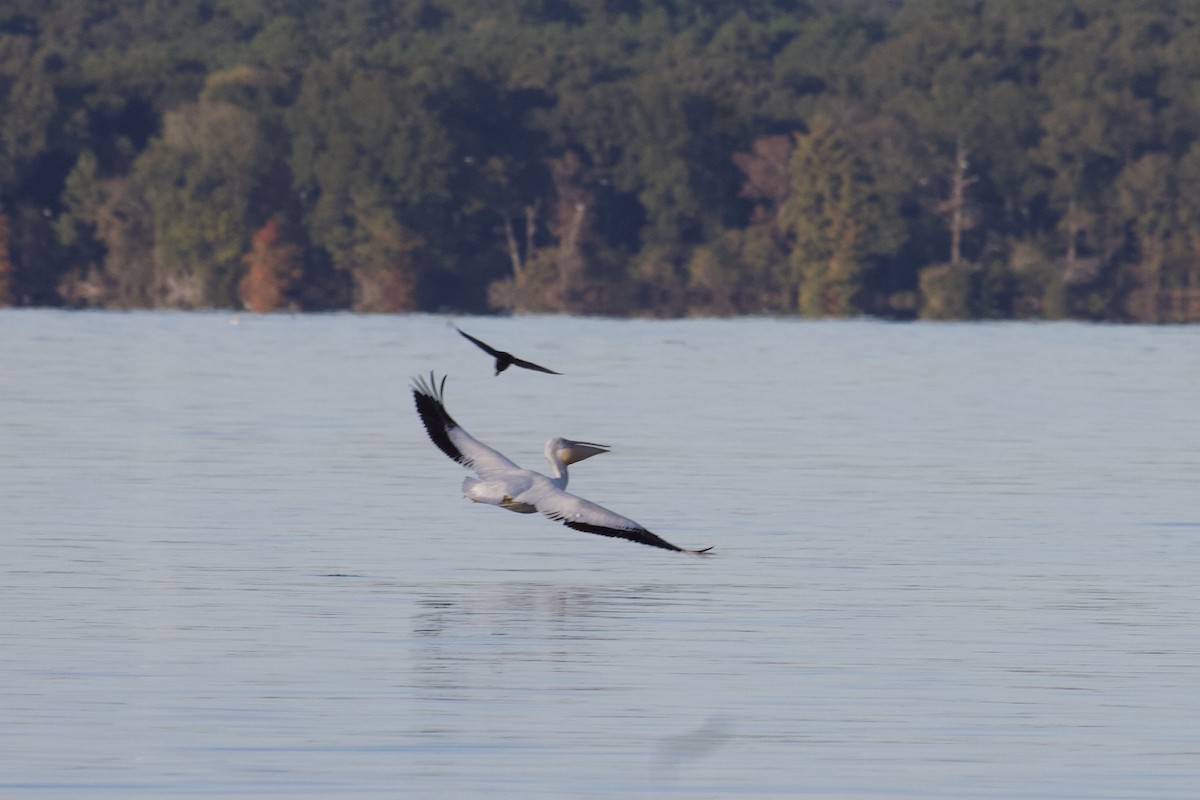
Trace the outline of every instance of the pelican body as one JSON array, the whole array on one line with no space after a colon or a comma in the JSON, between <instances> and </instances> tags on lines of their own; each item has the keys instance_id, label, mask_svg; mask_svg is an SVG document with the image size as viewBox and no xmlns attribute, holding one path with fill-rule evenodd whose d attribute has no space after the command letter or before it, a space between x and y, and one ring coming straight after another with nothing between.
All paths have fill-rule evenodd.
<instances>
[{"instance_id":1,"label":"pelican body","mask_svg":"<svg viewBox=\"0 0 1200 800\"><path fill-rule=\"evenodd\" d=\"M439 384L431 372L429 382L420 376L414 380L413 395L417 411L433 443L451 459L474 471L477 477L466 477L462 487L463 495L474 502L492 505L519 513L540 513L575 530L624 539L677 552L704 553L711 549L693 550L679 547L657 536L638 523L567 491L569 465L608 451L608 446L556 437L545 444L544 454L551 467L550 476L522 468L497 451L471 436L449 415L444 404L444 376Z\"/></svg>"}]
</instances>

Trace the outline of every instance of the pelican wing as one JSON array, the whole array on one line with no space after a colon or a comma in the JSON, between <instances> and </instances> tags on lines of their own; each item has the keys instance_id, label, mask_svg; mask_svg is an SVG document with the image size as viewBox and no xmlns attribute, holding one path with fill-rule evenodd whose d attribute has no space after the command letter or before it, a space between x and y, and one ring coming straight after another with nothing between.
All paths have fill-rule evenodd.
<instances>
[{"instance_id":1,"label":"pelican wing","mask_svg":"<svg viewBox=\"0 0 1200 800\"><path fill-rule=\"evenodd\" d=\"M693 550L679 547L661 538L633 520L616 513L597 504L563 490L555 489L543 492L536 502L536 508L548 517L576 530L600 535L625 539L639 543L678 552L704 553L711 549Z\"/></svg>"},{"instance_id":2,"label":"pelican wing","mask_svg":"<svg viewBox=\"0 0 1200 800\"><path fill-rule=\"evenodd\" d=\"M413 386L413 396L418 413L433 443L449 457L460 464L477 472L521 468L499 452L476 439L459 426L446 410L444 403L444 377L439 385L432 372L428 383L421 377L415 378Z\"/></svg>"}]
</instances>

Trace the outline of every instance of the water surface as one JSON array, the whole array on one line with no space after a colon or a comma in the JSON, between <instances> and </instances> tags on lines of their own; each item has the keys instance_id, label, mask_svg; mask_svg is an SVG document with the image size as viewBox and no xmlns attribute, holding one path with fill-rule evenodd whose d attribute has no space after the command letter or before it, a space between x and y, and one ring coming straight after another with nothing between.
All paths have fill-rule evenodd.
<instances>
[{"instance_id":1,"label":"water surface","mask_svg":"<svg viewBox=\"0 0 1200 800\"><path fill-rule=\"evenodd\" d=\"M473 335L564 373L561 377L514 370L493 378L489 360L438 317L79 313L0 311L0 794L7 798L309 797L570 798L608 797L1031 798L1193 798L1200 783L1200 476L1200 333L1197 329L1038 324L908 325L768 320L626 321L549 317L453 320ZM542 442L554 434L611 444L613 453L572 467L572 489L685 546L715 546L713 558L691 557L572 531L547 520L471 505L458 494L464 471L431 446L411 407L411 376L447 372L447 405L465 429L527 466L540 468Z\"/></svg>"}]
</instances>

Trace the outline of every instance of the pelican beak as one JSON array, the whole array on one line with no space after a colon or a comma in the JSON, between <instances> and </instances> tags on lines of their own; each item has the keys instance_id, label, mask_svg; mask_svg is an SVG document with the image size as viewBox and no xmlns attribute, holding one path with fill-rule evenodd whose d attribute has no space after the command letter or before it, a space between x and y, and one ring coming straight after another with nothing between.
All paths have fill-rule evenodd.
<instances>
[{"instance_id":1,"label":"pelican beak","mask_svg":"<svg viewBox=\"0 0 1200 800\"><path fill-rule=\"evenodd\" d=\"M569 440L564 440L564 446L558 451L564 464L572 464L596 455L609 452L609 447L605 445Z\"/></svg>"}]
</instances>

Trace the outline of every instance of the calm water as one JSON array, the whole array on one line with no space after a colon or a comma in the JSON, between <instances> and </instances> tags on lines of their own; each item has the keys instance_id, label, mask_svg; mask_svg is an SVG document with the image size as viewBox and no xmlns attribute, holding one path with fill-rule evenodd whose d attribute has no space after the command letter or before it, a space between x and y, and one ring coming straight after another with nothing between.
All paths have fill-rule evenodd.
<instances>
[{"instance_id":1,"label":"calm water","mask_svg":"<svg viewBox=\"0 0 1200 800\"><path fill-rule=\"evenodd\" d=\"M313 797L332 798L1195 798L1200 772L1200 329L1057 325L896 325L866 322L455 319L468 332L567 374L491 373L487 359L438 317L164 315L0 312L0 795L6 798ZM715 546L714 558L690 557L571 531L548 521L469 504L458 493L464 472L430 445L411 407L410 376L446 371L448 408L466 429L529 467L540 468L542 442L555 434L611 444L614 452L573 467L571 487L685 546Z\"/></svg>"}]
</instances>

